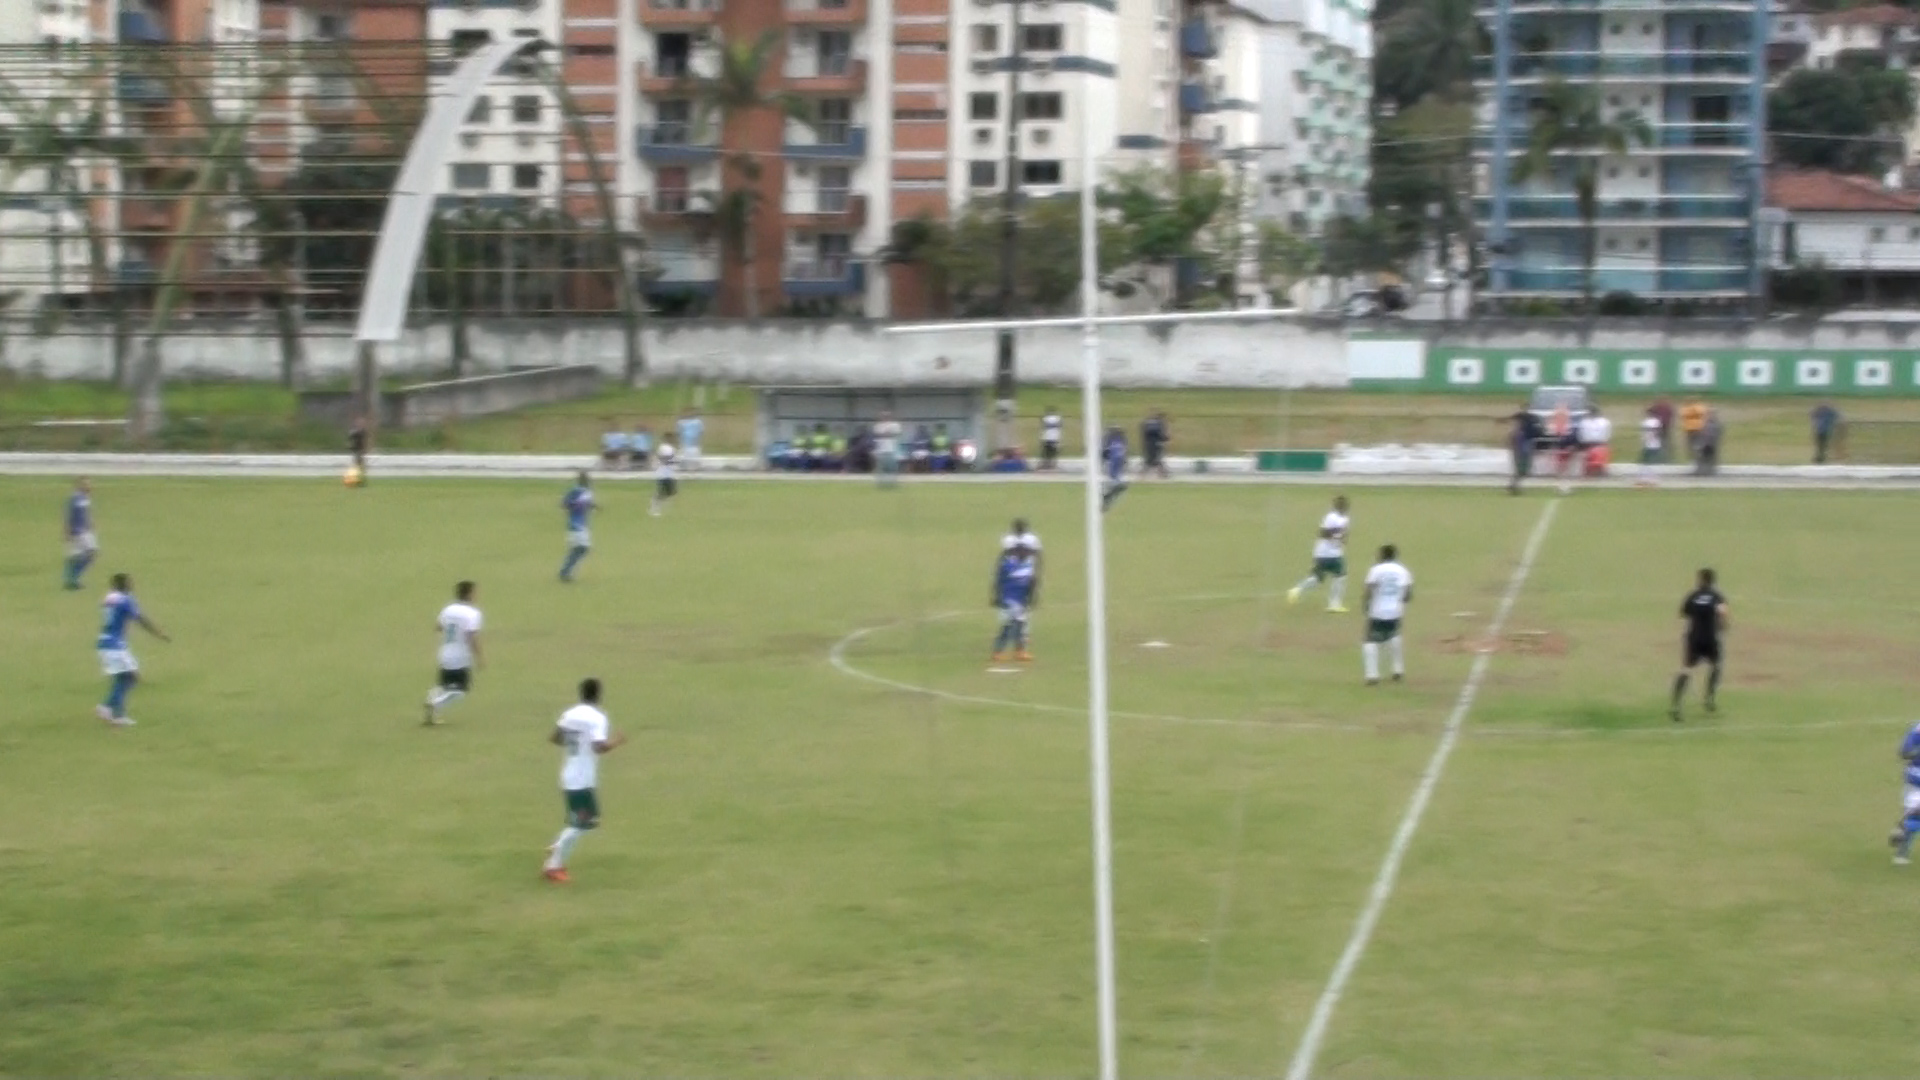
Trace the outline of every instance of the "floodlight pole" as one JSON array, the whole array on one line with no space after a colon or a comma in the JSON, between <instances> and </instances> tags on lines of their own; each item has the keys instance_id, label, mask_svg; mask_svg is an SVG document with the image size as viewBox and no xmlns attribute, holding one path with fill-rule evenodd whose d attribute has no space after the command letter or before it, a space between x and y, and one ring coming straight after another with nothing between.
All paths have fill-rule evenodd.
<instances>
[{"instance_id":1,"label":"floodlight pole","mask_svg":"<svg viewBox=\"0 0 1920 1080\"><path fill-rule=\"evenodd\" d=\"M1101 1080L1117 1080L1117 1001L1113 902L1105 565L1101 460L1104 427L1101 416L1097 238L1096 173L1091 130L1082 124L1080 176L1083 438L1086 461L1085 492L1089 702L1098 1021L1098 1075Z\"/></svg>"}]
</instances>

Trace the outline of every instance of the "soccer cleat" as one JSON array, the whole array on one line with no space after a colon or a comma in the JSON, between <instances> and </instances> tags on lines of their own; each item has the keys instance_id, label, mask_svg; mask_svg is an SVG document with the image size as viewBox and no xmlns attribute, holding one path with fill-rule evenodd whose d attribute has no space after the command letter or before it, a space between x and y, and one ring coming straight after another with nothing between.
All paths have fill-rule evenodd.
<instances>
[{"instance_id":1,"label":"soccer cleat","mask_svg":"<svg viewBox=\"0 0 1920 1080\"><path fill-rule=\"evenodd\" d=\"M1379 685L1379 678L1369 678L1365 680L1365 685L1369 687L1375 687Z\"/></svg>"},{"instance_id":2,"label":"soccer cleat","mask_svg":"<svg viewBox=\"0 0 1920 1080\"><path fill-rule=\"evenodd\" d=\"M564 868L548 868L543 871L543 876L547 881L558 884L564 884L570 882L570 877Z\"/></svg>"},{"instance_id":3,"label":"soccer cleat","mask_svg":"<svg viewBox=\"0 0 1920 1080\"><path fill-rule=\"evenodd\" d=\"M1018 650L1014 654L1014 659L1021 662L1031 662L1033 658L1031 652L1023 648Z\"/></svg>"},{"instance_id":4,"label":"soccer cleat","mask_svg":"<svg viewBox=\"0 0 1920 1080\"><path fill-rule=\"evenodd\" d=\"M1343 614L1348 613L1348 608L1341 604L1330 604L1326 609L1327 613L1338 614Z\"/></svg>"},{"instance_id":5,"label":"soccer cleat","mask_svg":"<svg viewBox=\"0 0 1920 1080\"><path fill-rule=\"evenodd\" d=\"M136 725L136 721L129 717L123 716L112 718L109 722L112 727L131 727Z\"/></svg>"},{"instance_id":6,"label":"soccer cleat","mask_svg":"<svg viewBox=\"0 0 1920 1080\"><path fill-rule=\"evenodd\" d=\"M990 654L990 661L996 663L1005 661L1008 655L1003 651L997 650Z\"/></svg>"},{"instance_id":7,"label":"soccer cleat","mask_svg":"<svg viewBox=\"0 0 1920 1080\"><path fill-rule=\"evenodd\" d=\"M1394 683L1400 683L1404 681L1404 673L1395 672L1391 678Z\"/></svg>"},{"instance_id":8,"label":"soccer cleat","mask_svg":"<svg viewBox=\"0 0 1920 1080\"><path fill-rule=\"evenodd\" d=\"M1290 605L1297 604L1301 595L1301 589L1297 586L1288 589L1287 600Z\"/></svg>"},{"instance_id":9,"label":"soccer cleat","mask_svg":"<svg viewBox=\"0 0 1920 1080\"><path fill-rule=\"evenodd\" d=\"M1906 866L1910 865L1910 859L1907 855L1896 853L1892 860L1894 866Z\"/></svg>"},{"instance_id":10,"label":"soccer cleat","mask_svg":"<svg viewBox=\"0 0 1920 1080\"><path fill-rule=\"evenodd\" d=\"M111 723L114 718L110 709L105 705L96 706L95 714L97 718L103 722Z\"/></svg>"},{"instance_id":11,"label":"soccer cleat","mask_svg":"<svg viewBox=\"0 0 1920 1080\"><path fill-rule=\"evenodd\" d=\"M1713 715L1717 713L1717 704L1713 699L1709 698L1704 703L1704 711L1709 715Z\"/></svg>"}]
</instances>

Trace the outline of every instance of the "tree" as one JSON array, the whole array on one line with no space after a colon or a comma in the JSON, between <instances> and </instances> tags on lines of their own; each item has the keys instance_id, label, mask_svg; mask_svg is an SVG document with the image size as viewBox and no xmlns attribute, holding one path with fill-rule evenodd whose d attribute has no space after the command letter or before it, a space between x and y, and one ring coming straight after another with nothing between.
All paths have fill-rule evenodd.
<instances>
[{"instance_id":1,"label":"tree","mask_svg":"<svg viewBox=\"0 0 1920 1080\"><path fill-rule=\"evenodd\" d=\"M752 41L723 41L718 48L717 63L712 76L690 75L683 81L693 101L696 129L703 133L713 126L737 126L766 113L812 125L815 109L807 99L787 91L767 88L785 39L779 30L768 30ZM723 244L723 263L735 266L743 283L745 315L757 319L759 311L752 224L760 206L779 195L778 173L765 171L749 153L734 154L722 172L723 189L718 203L740 217L714 218L713 225L721 235L737 226L736 241L729 249Z\"/></svg>"},{"instance_id":2,"label":"tree","mask_svg":"<svg viewBox=\"0 0 1920 1080\"><path fill-rule=\"evenodd\" d=\"M1380 41L1379 60L1374 64L1376 101L1390 102L1400 110L1434 98L1447 102L1471 104L1472 81L1477 58L1492 52L1488 36L1479 18L1476 0L1423 0L1390 9L1384 6L1375 13Z\"/></svg>"},{"instance_id":3,"label":"tree","mask_svg":"<svg viewBox=\"0 0 1920 1080\"><path fill-rule=\"evenodd\" d=\"M1294 286L1318 272L1322 261L1320 249L1312 240L1297 235L1276 221L1263 221L1259 228L1257 260L1264 283L1282 297L1289 295Z\"/></svg>"},{"instance_id":4,"label":"tree","mask_svg":"<svg viewBox=\"0 0 1920 1080\"><path fill-rule=\"evenodd\" d=\"M1783 164L1875 176L1900 161L1903 150L1902 135L1915 113L1915 92L1906 72L1855 63L1827 70L1803 68L1790 73L1769 96L1769 131L1776 156Z\"/></svg>"},{"instance_id":5,"label":"tree","mask_svg":"<svg viewBox=\"0 0 1920 1080\"><path fill-rule=\"evenodd\" d=\"M1016 295L1022 306L1036 313L1065 313L1077 296L1080 283L1080 217L1078 196L1070 192L1052 198L1027 200L1021 205L1018 226L1022 244L1015 282ZM970 318L998 313L1001 243L1004 210L998 196L970 203L949 228L946 240L924 255L946 286L957 313ZM1121 265L1126 255L1123 239L1115 235L1116 225L1103 222L1100 271L1104 274Z\"/></svg>"},{"instance_id":6,"label":"tree","mask_svg":"<svg viewBox=\"0 0 1920 1080\"><path fill-rule=\"evenodd\" d=\"M91 188L81 182L82 170L101 160L124 168L137 166L142 156L138 144L114 133L112 123L111 81L97 65L90 65L76 81L80 96L52 96L22 95L8 80L0 79L0 107L13 117L4 157L6 176L0 192L11 192L15 174L37 170L45 173L45 192L50 215L48 234L53 292L64 293L64 215L75 207L85 237L91 285L106 291L111 327L112 378L118 385L126 380L131 334L129 306L115 267L109 267L106 242L92 207L86 202ZM57 324L57 313L46 311L41 325L50 332Z\"/></svg>"},{"instance_id":7,"label":"tree","mask_svg":"<svg viewBox=\"0 0 1920 1080\"><path fill-rule=\"evenodd\" d=\"M1202 241L1228 204L1225 178L1217 172L1177 173L1145 168L1118 173L1097 194L1098 203L1118 227L1109 231L1111 239L1119 241L1116 262L1175 268L1175 306L1186 300L1185 281L1202 277L1211 280L1222 255L1232 255Z\"/></svg>"},{"instance_id":8,"label":"tree","mask_svg":"<svg viewBox=\"0 0 1920 1080\"><path fill-rule=\"evenodd\" d=\"M1532 113L1526 150L1513 169L1512 179L1517 183L1554 178L1557 172L1571 181L1581 228L1581 270L1582 312L1593 313L1598 204L1597 193L1602 158L1625 154L1631 146L1651 143L1652 130L1638 112L1628 111L1611 120L1605 116L1599 93L1589 85L1575 86L1556 79L1548 83Z\"/></svg>"},{"instance_id":9,"label":"tree","mask_svg":"<svg viewBox=\"0 0 1920 1080\"><path fill-rule=\"evenodd\" d=\"M1325 229L1322 269L1338 280L1365 273L1398 272L1403 263L1419 251L1420 241L1417 229L1409 230L1405 221L1390 213L1376 213L1363 217L1342 216L1329 221Z\"/></svg>"}]
</instances>

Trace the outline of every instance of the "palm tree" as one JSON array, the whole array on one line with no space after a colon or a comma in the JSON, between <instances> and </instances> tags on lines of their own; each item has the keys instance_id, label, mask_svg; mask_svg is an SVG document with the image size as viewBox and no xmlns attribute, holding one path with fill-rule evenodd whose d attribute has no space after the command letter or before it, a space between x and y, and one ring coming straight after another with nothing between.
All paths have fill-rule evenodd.
<instances>
[{"instance_id":1,"label":"palm tree","mask_svg":"<svg viewBox=\"0 0 1920 1080\"><path fill-rule=\"evenodd\" d=\"M726 41L719 46L717 67L711 76L690 75L684 82L692 98L696 130L703 133L715 125L736 127L755 115L769 112L810 125L816 120L813 105L805 98L787 91L766 88L785 38L778 30L769 30L753 41ZM723 261L738 267L744 293L745 313L750 318L758 318L759 293L754 270L753 220L760 205L779 196L779 171L765 171L749 153L735 154L722 171L722 192L713 205L714 232L724 240L731 232L736 242L723 245Z\"/></svg>"},{"instance_id":2,"label":"palm tree","mask_svg":"<svg viewBox=\"0 0 1920 1080\"><path fill-rule=\"evenodd\" d=\"M4 159L5 173L0 180L0 192L11 191L16 175L36 169L45 172L45 193L50 215L48 241L51 247L51 284L55 294L64 293L64 214L76 206L87 248L90 280L106 290L112 330L112 378L117 385L125 382L130 336L128 305L113 268L109 268L106 241L92 207L88 204L89 188L81 183L81 173L94 162L105 161L124 167L137 165L141 156L138 145L114 133L110 122L112 81L94 64L79 79L83 97L24 95L6 79L0 78L0 107L15 120ZM42 325L51 331L57 317L48 312Z\"/></svg>"},{"instance_id":3,"label":"palm tree","mask_svg":"<svg viewBox=\"0 0 1920 1080\"><path fill-rule=\"evenodd\" d=\"M1603 110L1600 95L1590 86L1569 84L1557 79L1549 82L1532 112L1526 148L1511 177L1518 183L1554 177L1556 163L1567 163L1581 226L1582 311L1590 315L1593 309L1598 204L1597 190L1602 158L1626 154L1632 145L1646 146L1653 140L1650 126L1636 111L1625 111L1608 120Z\"/></svg>"},{"instance_id":4,"label":"palm tree","mask_svg":"<svg viewBox=\"0 0 1920 1080\"><path fill-rule=\"evenodd\" d=\"M1380 30L1382 60L1392 59L1380 73L1383 84L1382 96L1393 98L1400 107L1410 106L1432 94L1449 101L1471 101L1473 74L1478 57L1487 53L1485 29L1479 20L1478 0L1424 0L1404 6L1382 19Z\"/></svg>"}]
</instances>

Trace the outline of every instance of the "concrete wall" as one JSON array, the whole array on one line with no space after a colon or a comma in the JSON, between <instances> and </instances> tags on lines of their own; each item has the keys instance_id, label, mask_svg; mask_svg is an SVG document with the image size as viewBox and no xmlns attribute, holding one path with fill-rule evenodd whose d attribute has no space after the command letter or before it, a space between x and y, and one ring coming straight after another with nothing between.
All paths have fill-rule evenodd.
<instances>
[{"instance_id":1,"label":"concrete wall","mask_svg":"<svg viewBox=\"0 0 1920 1080\"><path fill-rule=\"evenodd\" d=\"M756 384L885 386L910 384L982 386L992 378L992 334L885 336L875 324L832 322L748 323L662 320L651 324L643 339L650 371L655 378L693 377ZM1347 383L1346 334L1337 324L1270 323L1108 327L1103 332L1104 372L1108 385L1150 387L1332 387ZM479 324L470 330L476 372L530 364L588 364L616 377L623 367L620 334L612 322L563 324ZM255 333L173 337L164 342L169 377L276 379L279 350L270 332L262 325ZM51 339L11 338L0 352L0 368L55 378L104 379L111 368L105 336L65 335ZM1078 328L1031 330L1020 335L1019 364L1023 382L1077 384L1082 359ZM379 350L383 371L425 374L443 370L450 350L444 327L411 330L404 342ZM309 372L315 380L341 379L350 374L355 345L331 327L308 340Z\"/></svg>"},{"instance_id":2,"label":"concrete wall","mask_svg":"<svg viewBox=\"0 0 1920 1080\"><path fill-rule=\"evenodd\" d=\"M495 414L529 406L586 398L597 391L605 377L601 371L590 365L573 365L449 380L404 387L382 397L379 421L382 426L412 427L427 426L459 418ZM345 427L353 417L356 398L347 391L329 391L302 394L299 409L304 419Z\"/></svg>"}]
</instances>

